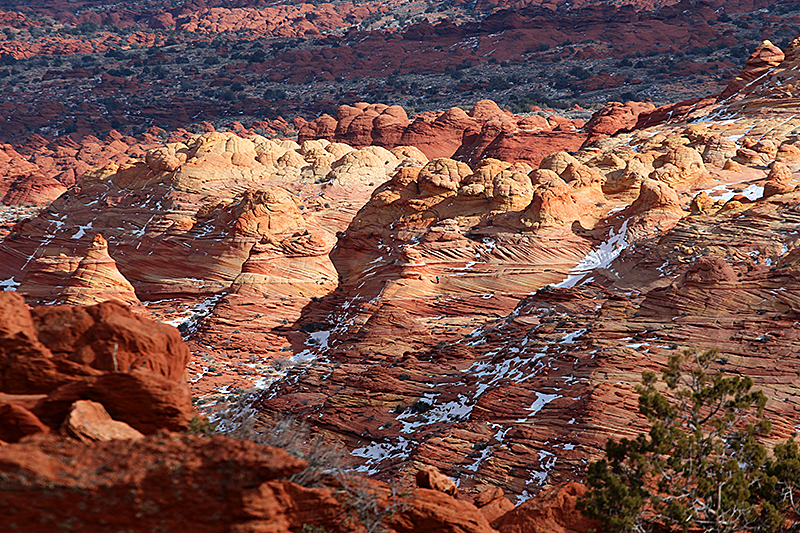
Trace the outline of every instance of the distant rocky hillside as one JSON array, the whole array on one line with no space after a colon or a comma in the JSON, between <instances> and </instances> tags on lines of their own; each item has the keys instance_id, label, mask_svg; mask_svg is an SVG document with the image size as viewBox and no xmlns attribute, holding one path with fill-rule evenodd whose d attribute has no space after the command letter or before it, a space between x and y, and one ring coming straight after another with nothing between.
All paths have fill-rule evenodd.
<instances>
[{"instance_id":1,"label":"distant rocky hillside","mask_svg":"<svg viewBox=\"0 0 800 533\"><path fill-rule=\"evenodd\" d=\"M167 130L191 127L196 133L202 120L230 128L236 122L271 133L262 121L333 114L341 103L386 102L402 105L408 113L444 110L457 105L468 109L486 97L517 113L529 112L533 106L574 110L572 117L585 119L608 101L653 100L657 105L720 91L741 67L749 52L766 38L783 47L800 29L800 10L795 2L721 1L699 3L614 5L593 2L564 8L558 4L490 5L397 2L391 3L284 4L187 2L176 7L155 1L122 6L110 3L3 3L0 26L0 117L4 122L0 138L25 156L40 136L50 142L69 133L78 144L87 134L102 138L114 129L124 136L138 136L155 126Z\"/></svg>"}]
</instances>

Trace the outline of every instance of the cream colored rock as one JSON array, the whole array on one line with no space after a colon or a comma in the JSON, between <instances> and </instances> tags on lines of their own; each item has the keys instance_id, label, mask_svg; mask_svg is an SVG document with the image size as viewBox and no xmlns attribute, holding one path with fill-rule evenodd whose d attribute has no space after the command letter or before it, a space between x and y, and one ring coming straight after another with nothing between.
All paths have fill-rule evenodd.
<instances>
[{"instance_id":1,"label":"cream colored rock","mask_svg":"<svg viewBox=\"0 0 800 533\"><path fill-rule=\"evenodd\" d=\"M131 284L119 271L115 262L108 253L108 243L99 233L93 239L84 257L71 275L58 299L59 303L74 305L89 305L113 299L132 305L141 305Z\"/></svg>"},{"instance_id":2,"label":"cream colored rock","mask_svg":"<svg viewBox=\"0 0 800 533\"><path fill-rule=\"evenodd\" d=\"M571 195L571 187L560 178L556 178L540 185L534 189L532 201L523 214L522 221L528 228L535 229L551 228L568 224L580 218L580 208Z\"/></svg>"},{"instance_id":3,"label":"cream colored rock","mask_svg":"<svg viewBox=\"0 0 800 533\"><path fill-rule=\"evenodd\" d=\"M529 174L529 178L530 178L533 185L537 185L545 183L554 180L552 179L560 178L558 174L554 171L549 169L544 169L540 168L535 170L534 170Z\"/></svg>"},{"instance_id":4,"label":"cream colored rock","mask_svg":"<svg viewBox=\"0 0 800 533\"><path fill-rule=\"evenodd\" d=\"M578 163L577 159L571 155L565 152L557 152L547 156L540 163L539 168L553 171L560 175L565 171L570 164Z\"/></svg>"},{"instance_id":5,"label":"cream colored rock","mask_svg":"<svg viewBox=\"0 0 800 533\"><path fill-rule=\"evenodd\" d=\"M433 196L448 192L454 192L458 190L463 179L473 173L468 165L451 159L442 158L432 160L428 163L420 170L418 178L420 193L420 197Z\"/></svg>"},{"instance_id":6,"label":"cream colored rock","mask_svg":"<svg viewBox=\"0 0 800 533\"><path fill-rule=\"evenodd\" d=\"M650 178L669 184L692 182L706 173L706 169L701 156L695 149L685 146L678 146L655 160L654 163L655 170L651 173Z\"/></svg>"},{"instance_id":7,"label":"cream colored rock","mask_svg":"<svg viewBox=\"0 0 800 533\"><path fill-rule=\"evenodd\" d=\"M376 185L386 181L387 177L386 167L384 161L372 151L367 149L362 149L350 152L332 164L331 171L326 178L330 181L334 181L343 186L352 186L360 184L372 183Z\"/></svg>"},{"instance_id":8,"label":"cream colored rock","mask_svg":"<svg viewBox=\"0 0 800 533\"><path fill-rule=\"evenodd\" d=\"M335 142L331 143L325 147L326 151L327 151L334 155L335 158L338 159L355 150L354 148L344 143Z\"/></svg>"},{"instance_id":9,"label":"cream colored rock","mask_svg":"<svg viewBox=\"0 0 800 533\"><path fill-rule=\"evenodd\" d=\"M775 161L772 165L768 177L768 182L765 184L763 198L767 198L779 194L785 194L795 189L791 170L783 163Z\"/></svg>"},{"instance_id":10,"label":"cream colored rock","mask_svg":"<svg viewBox=\"0 0 800 533\"><path fill-rule=\"evenodd\" d=\"M625 167L620 173L619 171L608 173L602 187L604 192L612 193L616 193L625 191L639 187L642 181L647 178L654 170L651 163L646 162L647 158L633 157L626 162Z\"/></svg>"},{"instance_id":11,"label":"cream colored rock","mask_svg":"<svg viewBox=\"0 0 800 533\"><path fill-rule=\"evenodd\" d=\"M113 420L101 403L88 400L80 400L73 403L68 414L61 427L61 431L68 436L86 443L91 442L117 440L133 440L145 438L143 434L124 422Z\"/></svg>"},{"instance_id":12,"label":"cream colored rock","mask_svg":"<svg viewBox=\"0 0 800 533\"><path fill-rule=\"evenodd\" d=\"M423 166L430 160L422 151L415 147L411 146L398 146L391 150L393 155L401 161L410 160L420 163L420 166Z\"/></svg>"},{"instance_id":13,"label":"cream colored rock","mask_svg":"<svg viewBox=\"0 0 800 533\"><path fill-rule=\"evenodd\" d=\"M186 162L188 153L188 147L181 143L174 143L150 150L148 150L145 156L145 160L148 166L155 172L174 172L180 169L181 165Z\"/></svg>"},{"instance_id":14,"label":"cream colored rock","mask_svg":"<svg viewBox=\"0 0 800 533\"><path fill-rule=\"evenodd\" d=\"M533 189L530 178L523 172L514 172L507 170L496 175L493 181L493 203L496 204L498 209L504 211L523 211L530 203L533 196Z\"/></svg>"},{"instance_id":15,"label":"cream colored rock","mask_svg":"<svg viewBox=\"0 0 800 533\"><path fill-rule=\"evenodd\" d=\"M737 148L736 144L731 140L722 136L716 135L709 138L705 146L702 156L704 162L721 168L729 158L735 157Z\"/></svg>"}]
</instances>

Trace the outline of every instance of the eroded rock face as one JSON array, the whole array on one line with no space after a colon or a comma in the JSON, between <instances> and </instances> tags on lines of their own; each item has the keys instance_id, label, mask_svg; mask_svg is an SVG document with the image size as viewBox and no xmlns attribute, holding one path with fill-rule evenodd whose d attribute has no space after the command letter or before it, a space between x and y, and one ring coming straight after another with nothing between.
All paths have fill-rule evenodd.
<instances>
[{"instance_id":1,"label":"eroded rock face","mask_svg":"<svg viewBox=\"0 0 800 533\"><path fill-rule=\"evenodd\" d=\"M735 95L744 96L741 91L751 85L757 80L784 61L785 57L784 52L769 41L767 40L760 44L756 49L749 57L742 71L734 80L730 82L726 88L718 97L719 100L725 100Z\"/></svg>"},{"instance_id":2,"label":"eroded rock face","mask_svg":"<svg viewBox=\"0 0 800 533\"><path fill-rule=\"evenodd\" d=\"M176 329L136 315L116 301L85 307L47 306L28 311L21 296L10 292L0 293L0 394L0 403L14 430L2 440L15 440L44 426L55 430L62 429L76 438L97 440L114 436L128 438L141 432L152 433L162 429L180 430L187 429L194 413L185 379L185 370L190 354ZM80 400L92 400L100 405L79 404Z\"/></svg>"},{"instance_id":3,"label":"eroded rock face","mask_svg":"<svg viewBox=\"0 0 800 533\"><path fill-rule=\"evenodd\" d=\"M304 470L307 464L280 449L218 436L210 438L171 433L161 433L145 438L85 443L41 437L18 444L0 447L0 493L9 510L3 520L7 531L43 531L64 523L79 522L83 531L107 531L109 527L133 527L151 530L162 529L198 528L216 531L268 529L277 532L289 532L312 526L335 532L351 531L359 526L360 515L369 520L381 519L384 529L392 533L442 532L491 533L495 531L475 506L434 490L421 489L400 497L402 506L380 518L380 510L397 503L387 486L366 479L350 478L343 481L345 486L306 488L287 480L290 475ZM350 515L354 505L359 515Z\"/></svg>"},{"instance_id":4,"label":"eroded rock face","mask_svg":"<svg viewBox=\"0 0 800 533\"><path fill-rule=\"evenodd\" d=\"M597 528L598 524L582 515L576 508L577 500L586 493L587 488L579 483L573 482L541 492L536 498L523 503L492 523L502 533L586 533Z\"/></svg>"},{"instance_id":5,"label":"eroded rock face","mask_svg":"<svg viewBox=\"0 0 800 533\"><path fill-rule=\"evenodd\" d=\"M621 130L632 129L637 123L640 114L652 112L655 108L654 104L647 102L628 102L624 103L616 102L609 102L600 110L593 114L591 118L585 125L588 134L583 144L587 146L599 139L607 137L615 134Z\"/></svg>"},{"instance_id":6,"label":"eroded rock face","mask_svg":"<svg viewBox=\"0 0 800 533\"><path fill-rule=\"evenodd\" d=\"M576 131L583 126L583 121L573 121L552 115L547 119L539 116L520 117L502 109L492 100L480 100L467 112L457 107L442 112L418 114L411 122L402 107L379 104L358 103L353 106L344 105L339 108L336 119L325 114L301 127L298 140L321 139L343 142L356 147L374 145L391 149L400 145L414 146L422 151L428 159L453 158L474 166L484 158L496 158L511 162L520 161L535 165L546 155L559 150L577 150L586 139Z\"/></svg>"},{"instance_id":7,"label":"eroded rock face","mask_svg":"<svg viewBox=\"0 0 800 533\"><path fill-rule=\"evenodd\" d=\"M73 403L67 416L62 426L62 432L69 436L82 442L137 439L143 438L144 435L127 424L113 419L100 403L86 400L78 400Z\"/></svg>"},{"instance_id":8,"label":"eroded rock face","mask_svg":"<svg viewBox=\"0 0 800 533\"><path fill-rule=\"evenodd\" d=\"M56 301L72 305L85 305L112 300L119 301L129 305L139 305L140 303L131 284L119 271L114 260L108 255L108 243L99 233L93 239L85 255L67 280L63 289Z\"/></svg>"},{"instance_id":9,"label":"eroded rock face","mask_svg":"<svg viewBox=\"0 0 800 533\"><path fill-rule=\"evenodd\" d=\"M30 531L31 521L43 529L72 521L80 522L83 531L104 531L111 527L130 527L171 530L196 525L217 530L270 524L284 531L301 527L304 519L315 517L320 525L336 526L336 502L327 490L303 489L283 479L292 473L303 469L303 463L278 449L261 447L253 443L217 437L211 439L174 434L161 434L149 438L87 444L46 439L1 448L3 480L0 486L4 501L14 512L4 518L7 531ZM287 516L281 501L294 501L295 509ZM226 493L237 497L218 498L210 496L223 488ZM131 493L142 494L143 498L130 498ZM335 510L326 514L325 504ZM91 476L84 475L88 470L96 473Z\"/></svg>"}]
</instances>

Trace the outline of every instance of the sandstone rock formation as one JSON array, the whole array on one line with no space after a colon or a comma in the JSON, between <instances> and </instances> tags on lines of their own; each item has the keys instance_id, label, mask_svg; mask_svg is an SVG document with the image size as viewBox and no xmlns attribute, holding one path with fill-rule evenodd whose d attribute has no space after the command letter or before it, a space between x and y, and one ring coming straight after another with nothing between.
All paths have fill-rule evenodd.
<instances>
[{"instance_id":1,"label":"sandstone rock formation","mask_svg":"<svg viewBox=\"0 0 800 533\"><path fill-rule=\"evenodd\" d=\"M492 100L480 100L468 113L457 107L438 113L421 113L411 122L402 107L379 104L358 103L353 106L340 106L336 119L324 114L299 130L299 141L314 139L343 142L356 147L375 145L391 149L402 144L417 147L429 158L454 158L474 165L484 158L496 158L511 162L520 161L536 164L545 156L557 150L576 150L585 140L576 130L584 125L582 121L572 121L553 115L547 119L538 116L526 117L516 116L502 109Z\"/></svg>"},{"instance_id":2,"label":"sandstone rock formation","mask_svg":"<svg viewBox=\"0 0 800 533\"><path fill-rule=\"evenodd\" d=\"M695 102L648 114L662 123L643 129L643 113L633 131L620 131L585 146L518 161L484 157L521 128L571 135L568 123L537 116L520 120L488 103L416 119L401 135L418 135L418 147L350 146L336 141L337 129L362 143L386 126L386 140L396 137L398 116L379 106L354 106L335 121L319 121L314 128L334 137L292 141L211 131L156 148L141 159L92 171L36 219L19 225L0 250L0 281L21 291L63 278L78 268L86 243L72 237L82 228L105 235L117 265L149 312L180 326L194 353L189 368L194 393L223 410L225 400L253 384L265 389L254 406L264 427L287 413L305 420L320 434L347 447L350 467L390 479L412 478L426 465L458 481L459 494L474 501L485 521L499 519L508 498L523 502L547 486L570 481L600 452L607 436L632 437L648 426L636 413L636 385L643 370L657 370L674 350L725 347L729 368L749 373L771 398L767 406L778 440L794 432L791 378L797 372L795 322L797 192L789 185L797 165L799 120L787 111L793 102L771 91L790 79L792 65L784 64L733 104ZM90 374L76 383L65 383L36 338L21 336L13 340L35 357L39 374L53 385L25 409L58 431L76 401L90 394L113 416L146 434L156 430L143 416L121 417L133 401L150 405L146 418L173 428L159 379L143 379L139 371ZM409 530L443 512L445 494L433 493L411 521L395 526ZM447 146L475 148L460 160L424 153L433 143L430 131L441 131ZM10 413L27 432L24 410ZM757 102L757 115L735 106ZM728 110L722 122L707 110ZM17 286L19 271L27 272L27 283Z\"/></svg>"},{"instance_id":3,"label":"sandstone rock formation","mask_svg":"<svg viewBox=\"0 0 800 533\"><path fill-rule=\"evenodd\" d=\"M107 242L99 233L93 239L85 255L64 285L57 299L58 302L73 305L86 305L111 300L116 300L129 305L139 305L140 303L131 284L120 273L114 261L109 255Z\"/></svg>"},{"instance_id":4,"label":"sandstone rock formation","mask_svg":"<svg viewBox=\"0 0 800 533\"><path fill-rule=\"evenodd\" d=\"M502 533L584 533L595 529L598 525L584 516L576 509L576 504L579 498L584 495L587 489L582 485L573 482L545 491L535 499L523 503L513 510L505 514L492 524Z\"/></svg>"},{"instance_id":5,"label":"sandstone rock formation","mask_svg":"<svg viewBox=\"0 0 800 533\"><path fill-rule=\"evenodd\" d=\"M125 438L138 434L133 428L149 434L164 428L175 430L186 429L194 413L185 379L185 368L190 355L175 329L135 315L120 303L110 302L84 307L61 306L36 308L32 312L27 309L21 296L11 292L0 293L0 330L1 334L0 402L3 406L3 417L12 429L4 432L4 440L15 441L25 435L51 429L64 431L80 439ZM82 404L81 400L92 400L98 403Z\"/></svg>"},{"instance_id":6,"label":"sandstone rock formation","mask_svg":"<svg viewBox=\"0 0 800 533\"><path fill-rule=\"evenodd\" d=\"M774 68L778 66L785 58L784 52L773 44L767 39L750 55L742 71L735 79L731 81L723 92L719 95L718 99L722 101L736 95L743 97L756 82Z\"/></svg>"},{"instance_id":7,"label":"sandstone rock formation","mask_svg":"<svg viewBox=\"0 0 800 533\"><path fill-rule=\"evenodd\" d=\"M436 490L452 496L456 496L457 488L452 480L440 473L433 467L428 466L418 471L416 475L416 483L419 488Z\"/></svg>"},{"instance_id":8,"label":"sandstone rock formation","mask_svg":"<svg viewBox=\"0 0 800 533\"><path fill-rule=\"evenodd\" d=\"M78 400L73 403L67 416L62 426L62 432L71 437L83 442L138 439L145 436L124 422L113 420L100 403L84 400Z\"/></svg>"}]
</instances>

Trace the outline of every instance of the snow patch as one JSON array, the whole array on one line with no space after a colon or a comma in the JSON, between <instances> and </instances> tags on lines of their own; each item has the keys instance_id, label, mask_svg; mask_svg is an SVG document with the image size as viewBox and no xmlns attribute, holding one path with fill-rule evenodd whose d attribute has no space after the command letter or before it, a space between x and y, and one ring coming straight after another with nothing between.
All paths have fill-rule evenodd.
<instances>
[{"instance_id":1,"label":"snow patch","mask_svg":"<svg viewBox=\"0 0 800 533\"><path fill-rule=\"evenodd\" d=\"M555 287L560 288L572 288L588 273L599 268L607 268L620 254L628 245L625 239L627 231L628 220L626 220L617 233L613 228L610 230L608 239L604 242L596 249L591 251L571 270L569 275L560 283Z\"/></svg>"},{"instance_id":2,"label":"snow patch","mask_svg":"<svg viewBox=\"0 0 800 533\"><path fill-rule=\"evenodd\" d=\"M12 277L5 280L0 280L0 287L4 291L16 291L18 286L20 286L20 282L15 281L15 279L12 275Z\"/></svg>"},{"instance_id":3,"label":"snow patch","mask_svg":"<svg viewBox=\"0 0 800 533\"><path fill-rule=\"evenodd\" d=\"M72 239L79 239L86 235L86 230L91 229L92 227L92 223L91 221L86 225L79 225L78 228L79 228L77 232L70 238Z\"/></svg>"}]
</instances>

